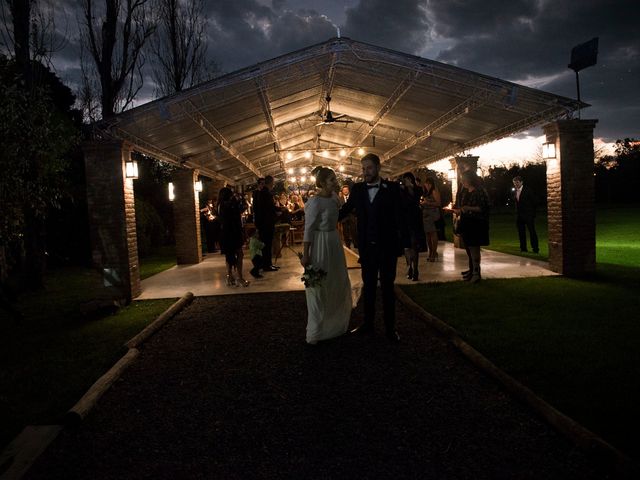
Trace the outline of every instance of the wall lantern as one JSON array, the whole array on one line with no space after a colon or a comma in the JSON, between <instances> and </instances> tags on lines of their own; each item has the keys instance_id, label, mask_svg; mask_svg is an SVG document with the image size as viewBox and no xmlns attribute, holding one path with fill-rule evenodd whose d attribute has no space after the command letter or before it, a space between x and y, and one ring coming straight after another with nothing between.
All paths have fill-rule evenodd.
<instances>
[{"instance_id":1,"label":"wall lantern","mask_svg":"<svg viewBox=\"0 0 640 480\"><path fill-rule=\"evenodd\" d=\"M542 158L546 160L547 159L554 159L556 158L556 154L555 143L547 142L548 143L543 143L542 148Z\"/></svg>"},{"instance_id":2,"label":"wall lantern","mask_svg":"<svg viewBox=\"0 0 640 480\"><path fill-rule=\"evenodd\" d=\"M129 159L125 161L125 170L126 178L137 179L138 177L138 166L137 161L136 161L131 158L129 158Z\"/></svg>"},{"instance_id":3,"label":"wall lantern","mask_svg":"<svg viewBox=\"0 0 640 480\"><path fill-rule=\"evenodd\" d=\"M171 181L168 185L168 191L169 199L170 201L174 201L175 197L174 188L174 186L172 182Z\"/></svg>"},{"instance_id":4,"label":"wall lantern","mask_svg":"<svg viewBox=\"0 0 640 480\"><path fill-rule=\"evenodd\" d=\"M194 183L194 188L195 192L202 192L203 190L203 185L201 180L199 180Z\"/></svg>"}]
</instances>

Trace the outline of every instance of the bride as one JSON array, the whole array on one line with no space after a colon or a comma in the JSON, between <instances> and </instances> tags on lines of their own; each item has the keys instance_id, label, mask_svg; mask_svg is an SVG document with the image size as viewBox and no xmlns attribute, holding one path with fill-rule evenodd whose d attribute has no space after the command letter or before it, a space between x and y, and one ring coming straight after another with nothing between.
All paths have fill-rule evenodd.
<instances>
[{"instance_id":1,"label":"bride","mask_svg":"<svg viewBox=\"0 0 640 480\"><path fill-rule=\"evenodd\" d=\"M307 343L312 344L344 334L347 330L352 308L351 286L347 270L343 246L336 228L338 219L339 201L337 195L339 185L334 170L321 166L316 173L316 184L319 190L315 196L311 197L305 205L305 214L304 251L300 261L304 267L312 266L328 273L317 286L305 288L308 314L306 337Z\"/></svg>"}]
</instances>

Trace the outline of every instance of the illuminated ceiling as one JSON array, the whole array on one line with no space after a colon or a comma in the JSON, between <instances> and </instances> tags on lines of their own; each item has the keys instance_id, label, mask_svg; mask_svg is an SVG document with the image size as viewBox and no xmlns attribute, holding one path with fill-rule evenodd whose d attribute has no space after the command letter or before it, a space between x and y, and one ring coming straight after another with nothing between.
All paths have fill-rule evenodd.
<instances>
[{"instance_id":1,"label":"illuminated ceiling","mask_svg":"<svg viewBox=\"0 0 640 480\"><path fill-rule=\"evenodd\" d=\"M441 63L343 38L334 39L228 74L187 90L132 109L98 125L104 134L130 142L136 150L162 160L199 169L201 174L236 184L254 184L256 177L271 175L282 178L289 167L325 165L336 168L343 164L346 174L360 174L358 147L379 155L383 163L383 176L391 177L464 152L469 149L572 114L579 106L577 101ZM320 124L326 117L328 95L332 116L351 121Z\"/></svg>"}]
</instances>

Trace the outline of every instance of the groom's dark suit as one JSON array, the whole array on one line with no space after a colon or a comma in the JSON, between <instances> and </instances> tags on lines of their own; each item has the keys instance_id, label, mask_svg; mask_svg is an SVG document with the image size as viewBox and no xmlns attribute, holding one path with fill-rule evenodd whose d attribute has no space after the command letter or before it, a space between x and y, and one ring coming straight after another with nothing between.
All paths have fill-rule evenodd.
<instances>
[{"instance_id":1,"label":"groom's dark suit","mask_svg":"<svg viewBox=\"0 0 640 480\"><path fill-rule=\"evenodd\" d=\"M394 283L396 274L397 258L403 254L404 248L411 245L401 208L400 191L399 186L396 182L380 181L373 203L370 199L368 184L364 182L354 184L347 202L340 208L339 221L354 210L357 216L358 248L362 270L365 319L364 329L373 329L375 314L375 304L378 275L379 271L383 298L385 326L388 334L395 331L395 306Z\"/></svg>"}]
</instances>

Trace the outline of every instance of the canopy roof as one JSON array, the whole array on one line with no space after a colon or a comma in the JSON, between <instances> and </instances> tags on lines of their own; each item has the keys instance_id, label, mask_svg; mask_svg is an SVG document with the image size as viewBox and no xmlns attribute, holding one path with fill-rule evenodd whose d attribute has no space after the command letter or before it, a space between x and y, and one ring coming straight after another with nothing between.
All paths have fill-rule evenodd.
<instances>
[{"instance_id":1,"label":"canopy roof","mask_svg":"<svg viewBox=\"0 0 640 480\"><path fill-rule=\"evenodd\" d=\"M223 76L189 89L127 111L97 125L103 132L134 144L135 150L162 160L199 169L202 174L237 184L252 184L258 176L284 177L289 167L325 165L335 167L344 165L346 174L357 175L361 172L357 146L379 155L383 163L383 175L392 177L543 123L571 115L581 104L574 100L430 60L343 38L336 38ZM327 114L327 96L333 116L352 123L320 124Z\"/></svg>"}]
</instances>

